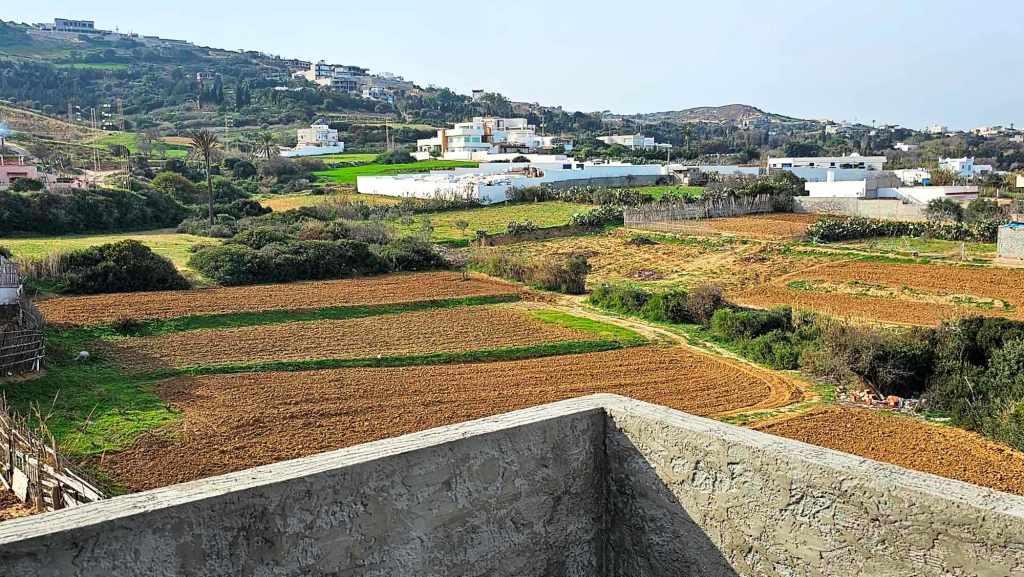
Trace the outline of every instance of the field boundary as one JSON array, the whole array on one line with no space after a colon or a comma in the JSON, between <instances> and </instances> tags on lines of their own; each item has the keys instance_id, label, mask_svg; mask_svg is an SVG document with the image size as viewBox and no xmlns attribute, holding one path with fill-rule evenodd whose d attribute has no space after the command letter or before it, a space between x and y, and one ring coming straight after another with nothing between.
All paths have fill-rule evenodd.
<instances>
[{"instance_id":1,"label":"field boundary","mask_svg":"<svg viewBox=\"0 0 1024 577\"><path fill-rule=\"evenodd\" d=\"M647 225L672 221L730 217L751 214L775 212L775 196L771 194L759 194L755 196L739 197L732 195L721 198L704 198L691 202L680 201L664 202L636 207L623 207L624 225L628 228L642 228Z\"/></svg>"}]
</instances>

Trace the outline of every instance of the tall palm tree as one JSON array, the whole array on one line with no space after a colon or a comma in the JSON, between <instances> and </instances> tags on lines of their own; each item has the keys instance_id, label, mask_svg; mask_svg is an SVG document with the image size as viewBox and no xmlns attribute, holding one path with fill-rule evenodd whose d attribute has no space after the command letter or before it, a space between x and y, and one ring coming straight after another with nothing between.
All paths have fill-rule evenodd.
<instances>
[{"instance_id":1,"label":"tall palm tree","mask_svg":"<svg viewBox=\"0 0 1024 577\"><path fill-rule=\"evenodd\" d=\"M273 133L267 132L261 132L256 134L256 149L258 153L264 155L268 162L277 152L276 139Z\"/></svg>"},{"instance_id":2,"label":"tall palm tree","mask_svg":"<svg viewBox=\"0 0 1024 577\"><path fill-rule=\"evenodd\" d=\"M191 146L194 154L204 161L207 181L208 194L209 222L211 226L214 224L214 193L212 184L211 165L211 158L213 151L217 148L219 141L216 135L212 132L206 129L201 129L190 132Z\"/></svg>"}]
</instances>

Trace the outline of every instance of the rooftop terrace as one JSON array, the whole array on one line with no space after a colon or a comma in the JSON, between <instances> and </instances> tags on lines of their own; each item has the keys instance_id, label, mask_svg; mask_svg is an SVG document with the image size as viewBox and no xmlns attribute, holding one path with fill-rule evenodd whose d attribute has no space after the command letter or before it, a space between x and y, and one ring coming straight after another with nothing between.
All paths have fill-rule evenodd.
<instances>
[{"instance_id":1,"label":"rooftop terrace","mask_svg":"<svg viewBox=\"0 0 1024 577\"><path fill-rule=\"evenodd\" d=\"M1024 575L1024 499L894 467L610 395L596 395L428 431L0 524L0 575L66 576L257 575L442 575L535 576L972 575Z\"/></svg>"}]
</instances>

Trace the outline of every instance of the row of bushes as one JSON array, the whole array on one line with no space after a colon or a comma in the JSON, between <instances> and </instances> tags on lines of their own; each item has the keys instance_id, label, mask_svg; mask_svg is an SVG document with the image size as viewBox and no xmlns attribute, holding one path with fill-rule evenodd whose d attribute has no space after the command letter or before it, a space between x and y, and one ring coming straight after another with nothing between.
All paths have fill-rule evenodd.
<instances>
[{"instance_id":1,"label":"row of bushes","mask_svg":"<svg viewBox=\"0 0 1024 577\"><path fill-rule=\"evenodd\" d=\"M569 224L575 226L595 228L603 227L609 225L622 225L624 222L623 210L621 206L608 204L597 207L581 213L575 213L570 217Z\"/></svg>"},{"instance_id":2,"label":"row of bushes","mask_svg":"<svg viewBox=\"0 0 1024 577\"><path fill-rule=\"evenodd\" d=\"M571 294L583 294L585 290L586 280L591 268L585 256L577 255L539 257L530 259L504 251L492 251L474 254L470 259L469 267L482 273L524 283L537 288Z\"/></svg>"},{"instance_id":3,"label":"row of bushes","mask_svg":"<svg viewBox=\"0 0 1024 577\"><path fill-rule=\"evenodd\" d=\"M636 206L653 203L655 200L653 196L640 190L631 188L615 188L591 186L551 187L542 185L520 189L511 189L508 194L509 200L513 202L530 202L559 201L583 204L626 206Z\"/></svg>"},{"instance_id":4,"label":"row of bushes","mask_svg":"<svg viewBox=\"0 0 1024 577\"><path fill-rule=\"evenodd\" d=\"M955 241L995 242L1000 222L991 220L971 222L910 222L872 219L856 217L823 217L809 227L807 234L810 239L817 242L831 242L876 237L900 237L904 236L925 237Z\"/></svg>"},{"instance_id":5,"label":"row of bushes","mask_svg":"<svg viewBox=\"0 0 1024 577\"><path fill-rule=\"evenodd\" d=\"M1001 318L973 317L947 322L936 328L894 329L855 325L809 313L795 312L787 307L770 310L750 310L732 306L721 299L721 292L705 287L687 293L677 290L654 292L628 285L607 285L594 290L589 301L600 307L660 322L703 324L712 337L752 360L779 369L801 369L818 378L842 384L869 387L879 394L926 398L930 408L948 414L954 424L980 432L992 438L1024 450L1024 323Z\"/></svg>"},{"instance_id":6,"label":"row of bushes","mask_svg":"<svg viewBox=\"0 0 1024 577\"><path fill-rule=\"evenodd\" d=\"M60 234L135 230L176 226L187 214L187 209L167 195L155 190L145 190L134 192L121 190L95 189L70 192L58 191L44 191L23 193L13 192L0 192L0 230L6 232L18 232L44 234Z\"/></svg>"}]
</instances>

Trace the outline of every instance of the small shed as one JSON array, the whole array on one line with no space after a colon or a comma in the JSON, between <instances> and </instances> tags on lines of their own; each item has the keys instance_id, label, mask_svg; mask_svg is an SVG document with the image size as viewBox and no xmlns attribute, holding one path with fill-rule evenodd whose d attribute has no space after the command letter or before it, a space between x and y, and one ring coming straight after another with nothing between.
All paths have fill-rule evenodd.
<instances>
[{"instance_id":1,"label":"small shed","mask_svg":"<svg viewBox=\"0 0 1024 577\"><path fill-rule=\"evenodd\" d=\"M998 232L997 249L997 255L1000 260L1009 264L1017 264L1024 265L1024 222L1017 222L1015 221L1000 227Z\"/></svg>"},{"instance_id":2,"label":"small shed","mask_svg":"<svg viewBox=\"0 0 1024 577\"><path fill-rule=\"evenodd\" d=\"M0 255L0 306L9 306L18 304L21 296L21 282L16 264Z\"/></svg>"}]
</instances>

